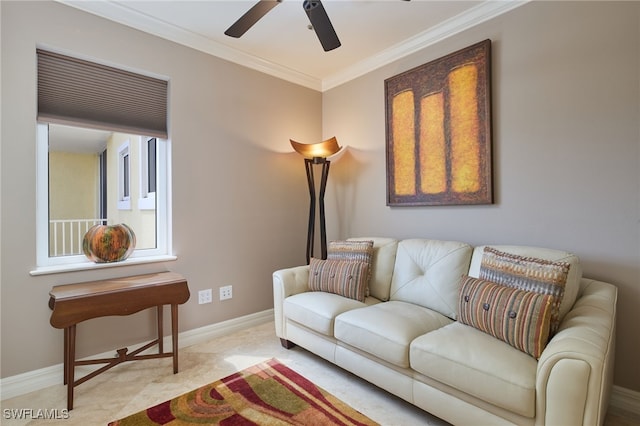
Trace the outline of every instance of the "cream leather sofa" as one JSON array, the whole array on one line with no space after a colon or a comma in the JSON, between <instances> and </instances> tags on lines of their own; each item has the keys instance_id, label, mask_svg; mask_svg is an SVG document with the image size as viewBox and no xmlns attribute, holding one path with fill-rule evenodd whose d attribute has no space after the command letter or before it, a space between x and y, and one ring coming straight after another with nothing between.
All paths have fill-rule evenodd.
<instances>
[{"instance_id":1,"label":"cream leather sofa","mask_svg":"<svg viewBox=\"0 0 640 426\"><path fill-rule=\"evenodd\" d=\"M542 259L568 262L571 266L560 311L561 322L557 332L537 359L482 331L456 321L461 275L478 276L484 247L472 247L461 242L414 239L398 241L390 238L357 238L374 241L373 264L368 296L364 302L321 291L309 291L309 265L279 270L273 273L275 323L276 333L285 347L300 346L359 376L385 390L453 424L480 425L597 425L603 423L610 396L614 364L615 330L617 289L611 284L583 277L578 257L566 252L523 246L491 246L505 252Z\"/></svg>"}]
</instances>

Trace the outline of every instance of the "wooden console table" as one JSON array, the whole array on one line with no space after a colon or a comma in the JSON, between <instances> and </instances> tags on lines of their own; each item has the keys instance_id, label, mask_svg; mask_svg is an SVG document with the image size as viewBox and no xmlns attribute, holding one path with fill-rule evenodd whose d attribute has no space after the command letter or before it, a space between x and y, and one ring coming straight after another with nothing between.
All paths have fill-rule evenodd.
<instances>
[{"instance_id":1,"label":"wooden console table","mask_svg":"<svg viewBox=\"0 0 640 426\"><path fill-rule=\"evenodd\" d=\"M178 273L164 272L154 274L142 275L106 280L54 286L50 292L49 307L53 310L50 321L52 327L64 329L64 382L67 386L67 410L73 409L73 388L122 362L128 361L166 357L173 357L173 373L178 373L178 305L186 302L190 296L187 281ZM75 360L76 324L92 318L117 315L128 315L157 306L157 339L130 353L127 348L117 349L117 357L104 359ZM163 352L163 305L171 305L172 352ZM76 365L107 364L75 381L74 372ZM158 354L137 355L157 344Z\"/></svg>"}]
</instances>

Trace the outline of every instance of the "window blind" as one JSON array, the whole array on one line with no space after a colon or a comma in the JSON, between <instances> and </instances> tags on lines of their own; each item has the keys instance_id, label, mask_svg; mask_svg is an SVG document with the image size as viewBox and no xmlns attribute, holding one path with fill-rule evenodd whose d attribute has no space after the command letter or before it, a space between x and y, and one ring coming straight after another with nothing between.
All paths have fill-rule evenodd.
<instances>
[{"instance_id":1,"label":"window blind","mask_svg":"<svg viewBox=\"0 0 640 426\"><path fill-rule=\"evenodd\" d=\"M167 98L168 82L163 80L104 65L40 49L37 49L38 83L38 120L42 121L119 131L163 138L167 138Z\"/></svg>"}]
</instances>

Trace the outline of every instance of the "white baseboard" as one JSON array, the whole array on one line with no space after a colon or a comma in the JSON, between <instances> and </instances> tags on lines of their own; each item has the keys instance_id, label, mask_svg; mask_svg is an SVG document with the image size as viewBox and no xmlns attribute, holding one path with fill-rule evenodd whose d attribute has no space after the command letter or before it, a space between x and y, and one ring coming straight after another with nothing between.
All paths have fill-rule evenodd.
<instances>
[{"instance_id":1,"label":"white baseboard","mask_svg":"<svg viewBox=\"0 0 640 426\"><path fill-rule=\"evenodd\" d=\"M628 413L634 414L636 416L640 417L640 392L635 391L614 385L612 389L612 393L610 403L610 408L614 410L622 410Z\"/></svg>"},{"instance_id":2,"label":"white baseboard","mask_svg":"<svg viewBox=\"0 0 640 426\"><path fill-rule=\"evenodd\" d=\"M273 320L273 309L264 311L186 331L179 333L179 347L183 348L229 334ZM63 363L56 365L0 379L0 399L4 400L42 389L47 387L61 384L63 377ZM93 355L89 358L106 358L114 356L114 350L105 353ZM164 347L171 348L171 336L165 336ZM92 367L82 366L75 369L86 374L83 370L90 371ZM146 343L131 345L128 348L132 351Z\"/></svg>"}]
</instances>

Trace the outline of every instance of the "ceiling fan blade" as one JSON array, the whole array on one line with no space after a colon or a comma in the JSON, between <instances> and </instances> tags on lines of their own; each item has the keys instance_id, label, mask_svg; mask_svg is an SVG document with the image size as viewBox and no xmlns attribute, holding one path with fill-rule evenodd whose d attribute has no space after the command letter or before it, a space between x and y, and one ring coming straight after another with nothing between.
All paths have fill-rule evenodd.
<instances>
[{"instance_id":1,"label":"ceiling fan blade","mask_svg":"<svg viewBox=\"0 0 640 426\"><path fill-rule=\"evenodd\" d=\"M273 8L279 4L282 0L260 0L231 26L225 31L225 34L232 37L238 38L240 37Z\"/></svg>"},{"instance_id":2,"label":"ceiling fan blade","mask_svg":"<svg viewBox=\"0 0 640 426\"><path fill-rule=\"evenodd\" d=\"M324 51L329 51L341 46L340 42L332 24L320 0L304 0L303 6L311 24L323 47Z\"/></svg>"}]
</instances>

